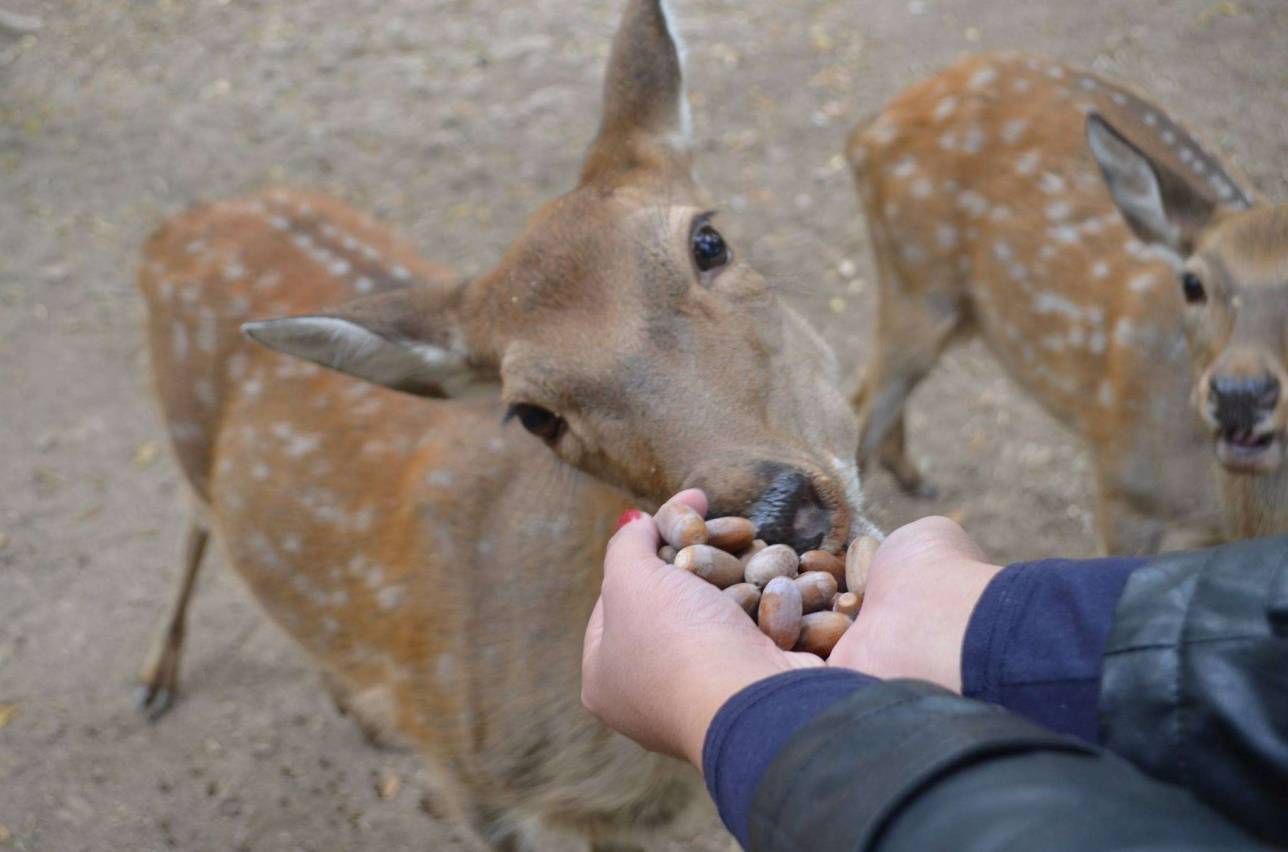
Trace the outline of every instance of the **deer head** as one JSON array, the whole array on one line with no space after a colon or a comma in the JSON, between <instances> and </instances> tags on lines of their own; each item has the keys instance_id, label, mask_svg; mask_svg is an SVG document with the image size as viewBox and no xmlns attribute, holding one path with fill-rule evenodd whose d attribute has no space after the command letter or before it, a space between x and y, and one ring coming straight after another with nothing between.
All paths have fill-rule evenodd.
<instances>
[{"instance_id":1,"label":"deer head","mask_svg":"<svg viewBox=\"0 0 1288 852\"><path fill-rule=\"evenodd\" d=\"M836 366L830 350L798 314L781 304L763 277L740 259L737 243L718 232L710 205L691 172L691 131L680 44L664 1L631 0L615 40L606 76L601 128L585 159L578 187L540 208L492 271L455 289L408 289L362 298L324 314L248 323L245 333L269 346L377 383L417 394L456 396L497 384L510 416L563 461L655 504L683 487L702 487L711 499L712 513L743 513L757 522L763 537L800 547L841 547L852 536L861 498L852 459L857 437L852 414L836 387Z\"/></svg>"},{"instance_id":2,"label":"deer head","mask_svg":"<svg viewBox=\"0 0 1288 852\"><path fill-rule=\"evenodd\" d=\"M1134 232L1170 261L1177 272L1176 297L1185 301L1186 331L1194 367L1194 397L1201 416L1214 435L1217 459L1233 472L1271 473L1283 465L1288 410L1288 207L1257 204L1212 158L1192 150L1179 154L1168 151L1166 128L1160 136L1164 144L1158 152L1130 141L1096 114L1088 116L1088 140L1117 206Z\"/></svg>"}]
</instances>

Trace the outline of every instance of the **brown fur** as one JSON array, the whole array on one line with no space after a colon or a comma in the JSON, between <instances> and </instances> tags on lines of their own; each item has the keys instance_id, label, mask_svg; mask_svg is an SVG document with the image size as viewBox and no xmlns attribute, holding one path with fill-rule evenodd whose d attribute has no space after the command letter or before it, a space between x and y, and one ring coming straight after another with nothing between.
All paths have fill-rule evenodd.
<instances>
[{"instance_id":1,"label":"brown fur","mask_svg":"<svg viewBox=\"0 0 1288 852\"><path fill-rule=\"evenodd\" d=\"M848 152L867 217L879 275L877 352L854 401L861 422L860 460L877 455L908 490L928 490L903 451L902 404L949 343L978 333L1011 376L1092 449L1098 497L1097 518L1102 548L1110 552L1151 552L1162 546L1203 543L1223 535L1223 515L1247 516L1217 485L1209 433L1193 407L1184 332L1188 321L1175 270L1123 222L1087 144L1087 114L1093 111L1152 154L1159 173L1186 176L1187 212L1248 200L1219 162L1162 111L1128 89L1044 58L1019 54L977 55L907 90L850 138ZM1257 252L1239 247L1217 227L1200 240L1223 244L1245 263ZM1266 255L1283 259L1287 245L1282 228L1260 238Z\"/></svg>"},{"instance_id":2,"label":"brown fur","mask_svg":"<svg viewBox=\"0 0 1288 852\"><path fill-rule=\"evenodd\" d=\"M579 704L580 640L598 588L603 549L617 514L633 503L653 506L683 486L701 485L721 512L762 512L787 471L800 474L825 520L824 546L835 551L864 528L852 455L857 426L837 387L833 356L800 317L780 304L756 272L736 260L716 274L697 272L690 255L689 232L705 202L688 172L688 151L675 110L683 93L677 54L657 3L635 0L629 8L610 63L605 124L578 189L540 209L491 274L458 283L375 223L330 198L283 191L199 207L168 222L148 244L140 282L149 308L149 341L159 394L178 459L231 563L272 617L314 657L368 726L389 726L422 751L455 803L455 814L495 848L517 847L530 823L604 844L649 834L700 799L700 781L690 767L644 751L599 725ZM381 372L388 382L420 396L385 389L258 346L237 333L244 321L280 315L312 315L387 354L427 353L424 372ZM247 326L274 345L361 374L365 349L311 333L307 316ZM184 589L155 664L145 674L145 701L162 703L175 685ZM503 415L512 403L542 405L565 419L567 428L547 446ZM473 393L499 381L500 390L466 399L442 399L453 388ZM371 282L373 292L345 307L359 281ZM658 62L651 74L622 74Z\"/></svg>"}]
</instances>

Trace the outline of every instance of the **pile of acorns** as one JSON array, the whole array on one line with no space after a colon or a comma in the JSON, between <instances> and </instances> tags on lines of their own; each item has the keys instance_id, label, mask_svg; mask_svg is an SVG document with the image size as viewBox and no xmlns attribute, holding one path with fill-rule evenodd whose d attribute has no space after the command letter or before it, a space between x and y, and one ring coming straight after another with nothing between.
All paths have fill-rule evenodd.
<instances>
[{"instance_id":1,"label":"pile of acorns","mask_svg":"<svg viewBox=\"0 0 1288 852\"><path fill-rule=\"evenodd\" d=\"M780 649L808 652L826 658L857 615L862 603L868 568L878 542L866 535L855 540L843 559L823 550L811 550L799 555L786 544L769 545L757 538L755 524L743 517L723 517L706 520L688 505L671 501L660 508L654 519L665 543L659 550L658 557L713 584L736 601Z\"/></svg>"}]
</instances>

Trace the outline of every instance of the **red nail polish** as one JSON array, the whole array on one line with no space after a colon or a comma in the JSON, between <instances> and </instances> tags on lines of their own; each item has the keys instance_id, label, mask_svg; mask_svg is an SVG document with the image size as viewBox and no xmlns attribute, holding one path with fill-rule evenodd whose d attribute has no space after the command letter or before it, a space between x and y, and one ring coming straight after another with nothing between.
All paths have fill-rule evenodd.
<instances>
[{"instance_id":1,"label":"red nail polish","mask_svg":"<svg viewBox=\"0 0 1288 852\"><path fill-rule=\"evenodd\" d=\"M624 511L617 520L615 531L620 529L624 526L632 521L642 517L642 511L632 508Z\"/></svg>"}]
</instances>

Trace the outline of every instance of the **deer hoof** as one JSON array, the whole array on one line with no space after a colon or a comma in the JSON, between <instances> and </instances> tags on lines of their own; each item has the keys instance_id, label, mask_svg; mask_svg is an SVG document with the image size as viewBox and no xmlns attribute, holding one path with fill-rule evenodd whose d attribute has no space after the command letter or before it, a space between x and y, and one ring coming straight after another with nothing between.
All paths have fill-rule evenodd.
<instances>
[{"instance_id":1,"label":"deer hoof","mask_svg":"<svg viewBox=\"0 0 1288 852\"><path fill-rule=\"evenodd\" d=\"M157 684L143 683L136 688L135 701L136 710L150 722L156 722L169 711L173 704L174 694L173 689Z\"/></svg>"}]
</instances>

